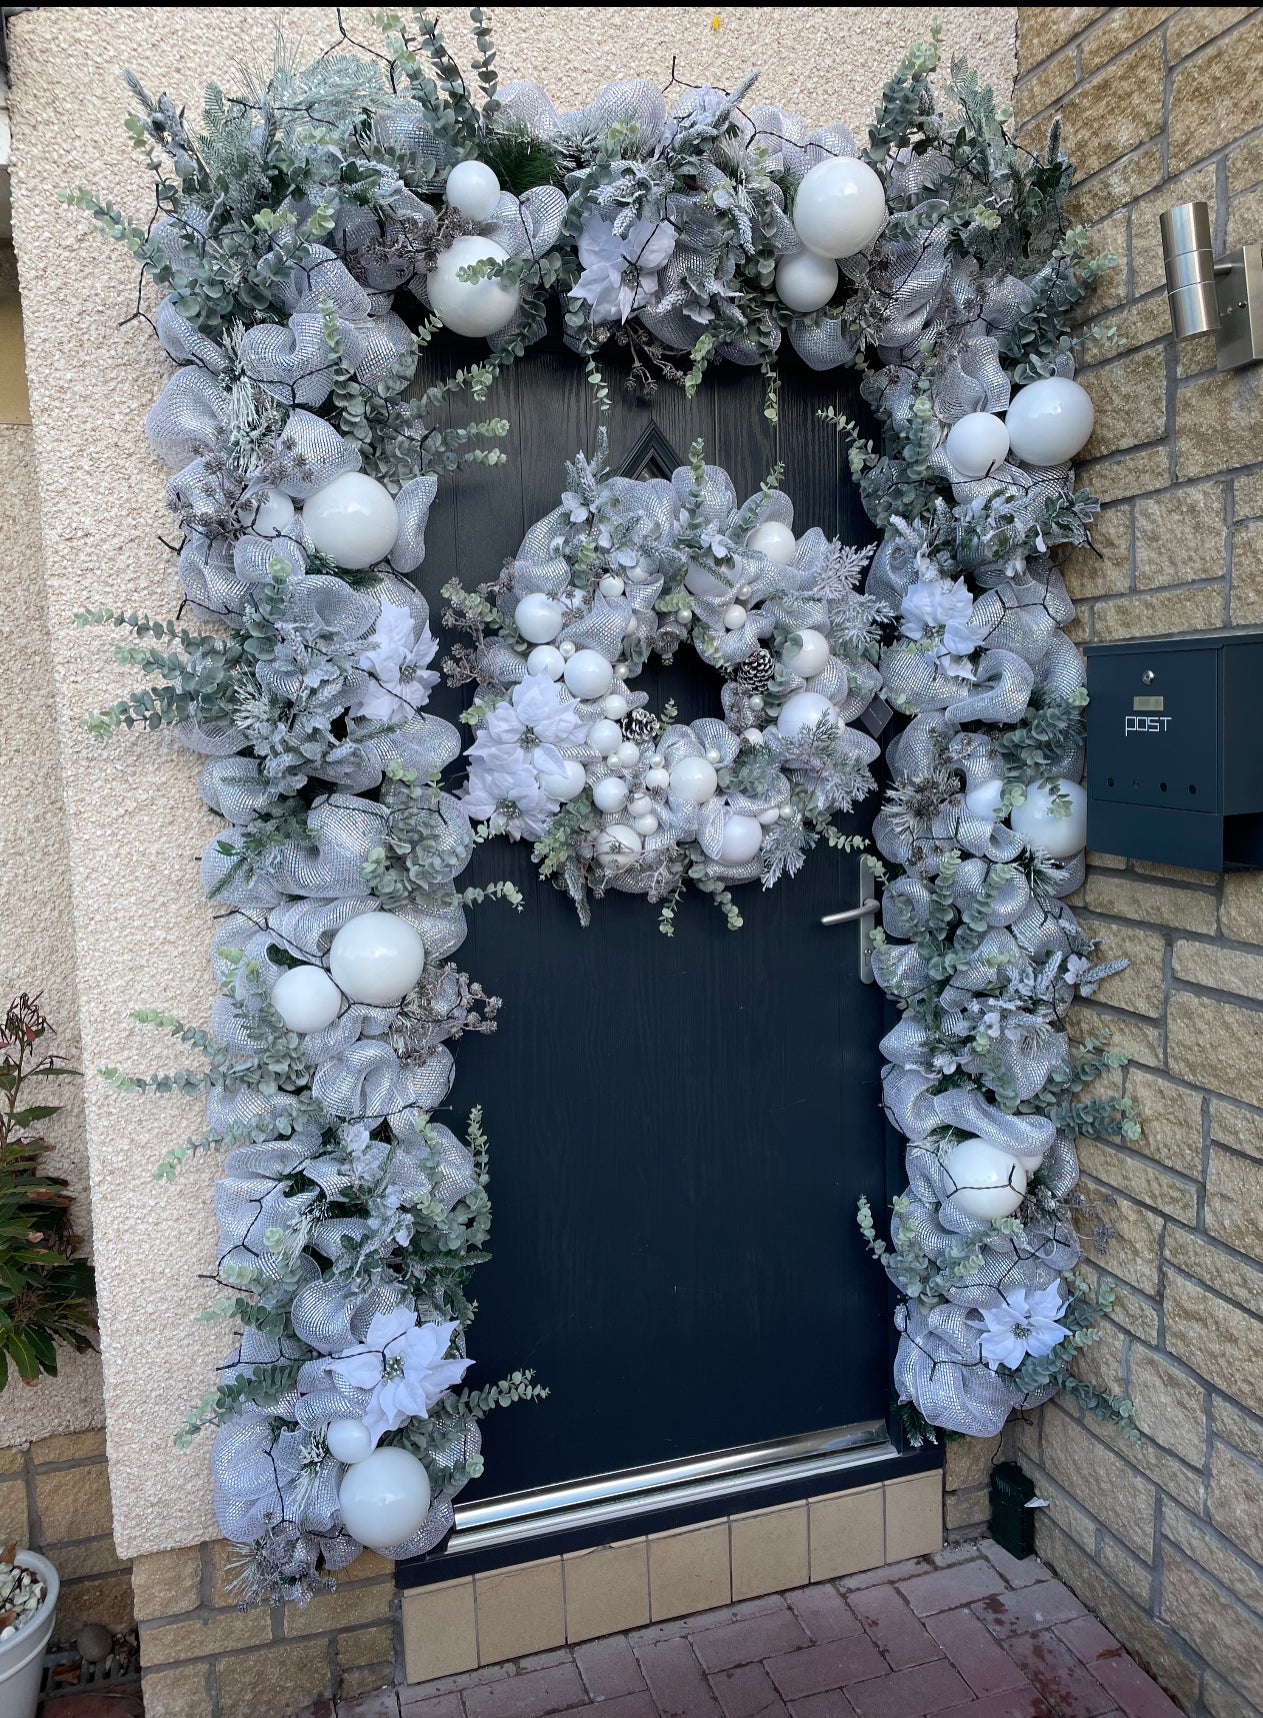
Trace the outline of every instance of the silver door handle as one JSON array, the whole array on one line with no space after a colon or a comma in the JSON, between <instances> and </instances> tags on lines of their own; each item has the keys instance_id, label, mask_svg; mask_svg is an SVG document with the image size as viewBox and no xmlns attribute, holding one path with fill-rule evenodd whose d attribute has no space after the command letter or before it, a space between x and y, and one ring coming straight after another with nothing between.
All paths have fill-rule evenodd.
<instances>
[{"instance_id":1,"label":"silver door handle","mask_svg":"<svg viewBox=\"0 0 1263 1718\"><path fill-rule=\"evenodd\" d=\"M877 863L867 854L859 860L858 875L860 900L857 907L823 916L820 921L822 926L832 926L857 921L860 926L858 949L859 976L862 982L868 984L875 982L872 967L872 933L875 916L880 910L880 901L870 893L877 881Z\"/></svg>"},{"instance_id":2,"label":"silver door handle","mask_svg":"<svg viewBox=\"0 0 1263 1718\"><path fill-rule=\"evenodd\" d=\"M874 898L868 898L858 907L842 912L823 916L820 921L821 925L829 926L854 921L875 914L881 904Z\"/></svg>"}]
</instances>

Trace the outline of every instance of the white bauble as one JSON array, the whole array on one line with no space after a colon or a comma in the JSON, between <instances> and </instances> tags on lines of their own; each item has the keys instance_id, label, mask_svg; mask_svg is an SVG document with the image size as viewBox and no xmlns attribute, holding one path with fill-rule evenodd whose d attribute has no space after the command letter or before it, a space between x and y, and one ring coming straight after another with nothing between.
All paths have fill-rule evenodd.
<instances>
[{"instance_id":1,"label":"white bauble","mask_svg":"<svg viewBox=\"0 0 1263 1718\"><path fill-rule=\"evenodd\" d=\"M1012 451L1027 464L1038 467L1051 467L1070 461L1090 439L1094 424L1094 409L1090 397L1079 384L1066 378L1053 377L1037 380L1021 389L1012 399L1006 415L1006 425Z\"/></svg>"},{"instance_id":2,"label":"white bauble","mask_svg":"<svg viewBox=\"0 0 1263 1718\"><path fill-rule=\"evenodd\" d=\"M621 730L613 720L602 718L593 723L588 732L587 738L588 744L595 748L602 757L608 757L616 753L622 739Z\"/></svg>"},{"instance_id":3,"label":"white bauble","mask_svg":"<svg viewBox=\"0 0 1263 1718\"><path fill-rule=\"evenodd\" d=\"M279 535L295 518L295 508L293 500L282 491L270 487L262 490L247 500L238 511L242 520L255 535L270 538Z\"/></svg>"},{"instance_id":4,"label":"white bauble","mask_svg":"<svg viewBox=\"0 0 1263 1718\"><path fill-rule=\"evenodd\" d=\"M534 647L525 660L529 674L547 674L549 678L555 681L561 679L566 661L559 649L549 643Z\"/></svg>"},{"instance_id":5,"label":"white bauble","mask_svg":"<svg viewBox=\"0 0 1263 1718\"><path fill-rule=\"evenodd\" d=\"M633 741L625 740L619 745L616 753L617 761L627 769L639 762L640 749Z\"/></svg>"},{"instance_id":6,"label":"white bauble","mask_svg":"<svg viewBox=\"0 0 1263 1718\"><path fill-rule=\"evenodd\" d=\"M628 800L628 788L625 782L618 778L608 777L597 782L592 790L593 802L600 811L607 813L619 812Z\"/></svg>"},{"instance_id":7,"label":"white bauble","mask_svg":"<svg viewBox=\"0 0 1263 1718\"><path fill-rule=\"evenodd\" d=\"M800 313L812 312L828 304L837 288L839 275L836 263L828 258L806 250L798 254L782 256L777 263L775 281L777 295L790 310Z\"/></svg>"},{"instance_id":8,"label":"white bauble","mask_svg":"<svg viewBox=\"0 0 1263 1718\"><path fill-rule=\"evenodd\" d=\"M731 587L702 567L695 566L689 568L684 581L686 589L694 596L709 601L727 600L731 595ZM679 618L684 621L691 617L684 611L679 611Z\"/></svg>"},{"instance_id":9,"label":"white bauble","mask_svg":"<svg viewBox=\"0 0 1263 1718\"><path fill-rule=\"evenodd\" d=\"M659 827L659 820L653 812L646 812L635 816L634 821L634 830L643 837L655 834Z\"/></svg>"},{"instance_id":10,"label":"white bauble","mask_svg":"<svg viewBox=\"0 0 1263 1718\"><path fill-rule=\"evenodd\" d=\"M372 1453L373 1445L372 1436L367 1426L360 1420L348 1417L335 1419L328 1425L326 1439L329 1452L334 1458L348 1465L352 1465L363 1461Z\"/></svg>"},{"instance_id":11,"label":"white bauble","mask_svg":"<svg viewBox=\"0 0 1263 1718\"><path fill-rule=\"evenodd\" d=\"M1086 846L1086 793L1078 784L1064 778L1056 783L1056 792L1042 783L1027 786L1025 802L1014 807L1009 818L1011 826L1025 837L1032 850L1040 852L1053 859L1066 859L1081 851ZM1055 816L1054 798L1070 800L1071 810L1066 816Z\"/></svg>"},{"instance_id":12,"label":"white bauble","mask_svg":"<svg viewBox=\"0 0 1263 1718\"><path fill-rule=\"evenodd\" d=\"M867 164L851 157L834 157L811 168L799 183L794 202L793 223L803 244L823 258L846 258L866 248L880 232L886 217L885 193L880 178Z\"/></svg>"},{"instance_id":13,"label":"white bauble","mask_svg":"<svg viewBox=\"0 0 1263 1718\"><path fill-rule=\"evenodd\" d=\"M614 676L610 662L597 651L590 649L580 649L567 660L564 672L565 684L577 699L587 701L602 697L610 690Z\"/></svg>"},{"instance_id":14,"label":"white bauble","mask_svg":"<svg viewBox=\"0 0 1263 1718\"><path fill-rule=\"evenodd\" d=\"M508 253L491 239L469 235L456 238L450 247L439 256L435 268L427 277L427 289L431 307L445 325L456 333L473 337L484 337L506 326L517 312L520 300L520 288L489 277L470 283L458 278L460 270L484 260L502 263L508 260Z\"/></svg>"},{"instance_id":15,"label":"white bauble","mask_svg":"<svg viewBox=\"0 0 1263 1718\"><path fill-rule=\"evenodd\" d=\"M364 569L383 559L393 548L398 535L398 515L395 502L383 485L361 472L347 472L335 478L306 501L302 515L307 534L316 549L338 565L351 569Z\"/></svg>"},{"instance_id":16,"label":"white bauble","mask_svg":"<svg viewBox=\"0 0 1263 1718\"><path fill-rule=\"evenodd\" d=\"M430 1484L423 1464L409 1452L396 1446L383 1446L349 1468L340 1485L339 1500L343 1524L348 1534L373 1550L385 1550L411 1539L423 1525L430 1510Z\"/></svg>"},{"instance_id":17,"label":"white bauble","mask_svg":"<svg viewBox=\"0 0 1263 1718\"><path fill-rule=\"evenodd\" d=\"M531 593L521 599L514 609L514 622L522 637L531 644L549 644L556 638L564 623L564 612L561 605L543 593Z\"/></svg>"},{"instance_id":18,"label":"white bauble","mask_svg":"<svg viewBox=\"0 0 1263 1718\"><path fill-rule=\"evenodd\" d=\"M494 217L501 193L500 183L494 171L484 163L472 159L457 163L449 172L445 186L445 199L449 205L474 222L481 223L489 221Z\"/></svg>"},{"instance_id":19,"label":"white bauble","mask_svg":"<svg viewBox=\"0 0 1263 1718\"><path fill-rule=\"evenodd\" d=\"M614 693L606 696L602 703L602 712L605 717L617 722L627 715L629 708L628 698L620 693Z\"/></svg>"},{"instance_id":20,"label":"white bauble","mask_svg":"<svg viewBox=\"0 0 1263 1718\"><path fill-rule=\"evenodd\" d=\"M997 815L1005 783L1001 779L993 778L981 782L965 793L964 800L966 808L971 814L980 818L994 820Z\"/></svg>"},{"instance_id":21,"label":"white bauble","mask_svg":"<svg viewBox=\"0 0 1263 1718\"><path fill-rule=\"evenodd\" d=\"M539 775L540 786L544 793L562 803L566 803L577 797L586 785L586 776L583 766L574 760L563 760L561 772L541 771Z\"/></svg>"},{"instance_id":22,"label":"white bauble","mask_svg":"<svg viewBox=\"0 0 1263 1718\"><path fill-rule=\"evenodd\" d=\"M597 836L596 851L605 868L611 871L621 871L627 869L635 863L642 850L641 838L634 828L624 824L616 824L606 828Z\"/></svg>"},{"instance_id":23,"label":"white bauble","mask_svg":"<svg viewBox=\"0 0 1263 1718\"><path fill-rule=\"evenodd\" d=\"M734 602L726 609L722 618L725 627L730 630L737 630L745 624L748 617L748 612L742 604Z\"/></svg>"},{"instance_id":24,"label":"white bauble","mask_svg":"<svg viewBox=\"0 0 1263 1718\"><path fill-rule=\"evenodd\" d=\"M792 739L802 731L816 726L823 717L837 724L838 717L836 709L830 701L821 694L805 691L794 694L786 701L778 715L776 723L778 731L787 739Z\"/></svg>"},{"instance_id":25,"label":"white bauble","mask_svg":"<svg viewBox=\"0 0 1263 1718\"><path fill-rule=\"evenodd\" d=\"M615 575L606 575L599 581L599 588L602 594L611 599L615 599L624 595L625 587L623 579Z\"/></svg>"},{"instance_id":26,"label":"white bauble","mask_svg":"<svg viewBox=\"0 0 1263 1718\"><path fill-rule=\"evenodd\" d=\"M312 965L303 965L286 970L271 988L270 1001L289 1030L301 1033L320 1032L333 1023L342 1007L343 997L338 987L323 968Z\"/></svg>"},{"instance_id":27,"label":"white bauble","mask_svg":"<svg viewBox=\"0 0 1263 1718\"><path fill-rule=\"evenodd\" d=\"M628 805L629 812L634 816L642 816L653 812L653 804L649 797L642 793L631 798Z\"/></svg>"},{"instance_id":28,"label":"white bauble","mask_svg":"<svg viewBox=\"0 0 1263 1718\"><path fill-rule=\"evenodd\" d=\"M792 673L804 679L809 679L822 672L829 660L831 651L828 639L816 629L803 628L788 639L782 654L783 665Z\"/></svg>"},{"instance_id":29,"label":"white bauble","mask_svg":"<svg viewBox=\"0 0 1263 1718\"><path fill-rule=\"evenodd\" d=\"M329 967L335 982L352 1001L377 1006L391 1006L398 1003L419 981L425 965L425 948L421 937L408 922L388 912L368 912L353 918L336 933L329 951Z\"/></svg>"},{"instance_id":30,"label":"white bauble","mask_svg":"<svg viewBox=\"0 0 1263 1718\"><path fill-rule=\"evenodd\" d=\"M748 551L761 553L776 565L788 565L792 561L798 541L789 526L779 522L769 521L760 525L750 534L745 546Z\"/></svg>"},{"instance_id":31,"label":"white bauble","mask_svg":"<svg viewBox=\"0 0 1263 1718\"><path fill-rule=\"evenodd\" d=\"M780 812L779 807L772 807L758 813L758 821L762 827L771 827L779 820Z\"/></svg>"},{"instance_id":32,"label":"white bauble","mask_svg":"<svg viewBox=\"0 0 1263 1718\"><path fill-rule=\"evenodd\" d=\"M980 479L985 477L1004 461L1009 451L1009 433L1002 419L988 412L971 412L962 417L953 424L946 439L945 452L955 472L965 479Z\"/></svg>"},{"instance_id":33,"label":"white bauble","mask_svg":"<svg viewBox=\"0 0 1263 1718\"><path fill-rule=\"evenodd\" d=\"M713 765L704 757L686 756L673 765L669 773L669 782L672 793L679 799L699 805L707 802L713 797L717 789L717 774Z\"/></svg>"},{"instance_id":34,"label":"white bauble","mask_svg":"<svg viewBox=\"0 0 1263 1718\"><path fill-rule=\"evenodd\" d=\"M722 832L719 856L719 863L732 866L744 865L756 855L762 843L763 829L758 819L742 814L733 814L727 819Z\"/></svg>"},{"instance_id":35,"label":"white bauble","mask_svg":"<svg viewBox=\"0 0 1263 1718\"><path fill-rule=\"evenodd\" d=\"M576 653L576 647L572 640L566 640L558 647L560 652L566 661Z\"/></svg>"},{"instance_id":36,"label":"white bauble","mask_svg":"<svg viewBox=\"0 0 1263 1718\"><path fill-rule=\"evenodd\" d=\"M1018 1210L1026 1191L1027 1173L1012 1155L977 1137L964 1140L950 1149L943 1160L949 1182L953 1185L950 1197L952 1204L965 1215L983 1221L990 1221L1013 1215Z\"/></svg>"},{"instance_id":37,"label":"white bauble","mask_svg":"<svg viewBox=\"0 0 1263 1718\"><path fill-rule=\"evenodd\" d=\"M670 784L670 776L664 768L658 767L653 767L645 774L645 785L652 791L661 792L666 790Z\"/></svg>"}]
</instances>

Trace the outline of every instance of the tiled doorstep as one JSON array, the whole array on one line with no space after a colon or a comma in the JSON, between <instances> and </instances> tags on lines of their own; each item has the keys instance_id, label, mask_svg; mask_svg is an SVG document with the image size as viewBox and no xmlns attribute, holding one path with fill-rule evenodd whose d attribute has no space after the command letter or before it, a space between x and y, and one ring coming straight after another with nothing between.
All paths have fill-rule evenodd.
<instances>
[{"instance_id":1,"label":"tiled doorstep","mask_svg":"<svg viewBox=\"0 0 1263 1718\"><path fill-rule=\"evenodd\" d=\"M360 1697L336 1707L336 1718L546 1718L556 1713L598 1709L603 1718L921 1718L940 1712L971 1718L1179 1718L1179 1711L1078 1601L1035 1560L1018 1564L990 1542L908 1559L900 1564L744 1601L427 1683ZM327 1702L309 1718L335 1718Z\"/></svg>"}]
</instances>

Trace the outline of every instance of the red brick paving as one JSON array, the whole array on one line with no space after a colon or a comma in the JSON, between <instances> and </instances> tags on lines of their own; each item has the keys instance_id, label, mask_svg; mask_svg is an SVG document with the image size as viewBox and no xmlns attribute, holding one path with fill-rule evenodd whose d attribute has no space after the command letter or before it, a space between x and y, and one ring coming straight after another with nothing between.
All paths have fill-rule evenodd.
<instances>
[{"instance_id":1,"label":"red brick paving","mask_svg":"<svg viewBox=\"0 0 1263 1718\"><path fill-rule=\"evenodd\" d=\"M1180 1712L1101 1625L1035 1558L1019 1563L989 1542L907 1561L897 1567L758 1599L425 1685L382 1694L339 1703L338 1718L373 1718L382 1710L402 1718L553 1718L553 1714L591 1712L603 1718L935 1718L1176 1718Z\"/></svg>"}]
</instances>

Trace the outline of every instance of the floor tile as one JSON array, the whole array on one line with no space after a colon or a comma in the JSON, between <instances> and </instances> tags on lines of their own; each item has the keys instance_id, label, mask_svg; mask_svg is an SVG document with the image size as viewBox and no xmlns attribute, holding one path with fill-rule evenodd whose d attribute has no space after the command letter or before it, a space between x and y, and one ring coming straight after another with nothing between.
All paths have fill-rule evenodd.
<instances>
[{"instance_id":1,"label":"floor tile","mask_svg":"<svg viewBox=\"0 0 1263 1718\"><path fill-rule=\"evenodd\" d=\"M972 1692L958 1672L944 1659L893 1672L888 1676L857 1684L846 1689L848 1698L861 1718L920 1718L968 1703Z\"/></svg>"},{"instance_id":2,"label":"floor tile","mask_svg":"<svg viewBox=\"0 0 1263 1718\"><path fill-rule=\"evenodd\" d=\"M849 1603L867 1632L888 1660L893 1669L900 1670L941 1656L941 1649L920 1621L914 1616L895 1587L869 1589L850 1595Z\"/></svg>"},{"instance_id":3,"label":"floor tile","mask_svg":"<svg viewBox=\"0 0 1263 1718\"><path fill-rule=\"evenodd\" d=\"M1052 1578L1051 1571L1035 1556L1019 1560L994 1541L984 1538L978 1542L978 1549L1001 1574L1011 1587L1021 1588Z\"/></svg>"},{"instance_id":4,"label":"floor tile","mask_svg":"<svg viewBox=\"0 0 1263 1718\"><path fill-rule=\"evenodd\" d=\"M785 1609L779 1612L744 1619L726 1626L701 1632L692 1639L693 1650L704 1668L710 1673L792 1652L810 1644L809 1637L791 1610Z\"/></svg>"},{"instance_id":5,"label":"floor tile","mask_svg":"<svg viewBox=\"0 0 1263 1718\"><path fill-rule=\"evenodd\" d=\"M896 1588L917 1617L926 1617L944 1611L960 1608L988 1595L1006 1591L1005 1582L997 1570L984 1559L976 1558L970 1562L943 1569L899 1583Z\"/></svg>"},{"instance_id":6,"label":"floor tile","mask_svg":"<svg viewBox=\"0 0 1263 1718\"><path fill-rule=\"evenodd\" d=\"M873 1643L862 1635L804 1648L767 1661L768 1673L784 1698L791 1701L807 1695L848 1686L863 1679L887 1674L889 1667Z\"/></svg>"},{"instance_id":7,"label":"floor tile","mask_svg":"<svg viewBox=\"0 0 1263 1718\"><path fill-rule=\"evenodd\" d=\"M1013 1661L969 1610L946 1612L927 1620L926 1627L948 1658L964 1677L977 1696L988 1695L1023 1686L1026 1679Z\"/></svg>"},{"instance_id":8,"label":"floor tile","mask_svg":"<svg viewBox=\"0 0 1263 1718\"><path fill-rule=\"evenodd\" d=\"M556 1667L511 1676L500 1681L466 1690L464 1696L468 1718L543 1718L571 1707L588 1704L588 1697L574 1664L565 1664Z\"/></svg>"},{"instance_id":9,"label":"floor tile","mask_svg":"<svg viewBox=\"0 0 1263 1718\"><path fill-rule=\"evenodd\" d=\"M786 1718L786 1708L763 1666L755 1663L742 1665L710 1676L710 1684L727 1718Z\"/></svg>"},{"instance_id":10,"label":"floor tile","mask_svg":"<svg viewBox=\"0 0 1263 1718\"><path fill-rule=\"evenodd\" d=\"M1023 1672L1028 1680L1062 1718L1096 1718L1118 1703L1063 1641L1050 1630L1039 1633L1014 1635L1006 1641L1007 1652Z\"/></svg>"},{"instance_id":11,"label":"floor tile","mask_svg":"<svg viewBox=\"0 0 1263 1718\"><path fill-rule=\"evenodd\" d=\"M993 1634L1002 1640L1022 1632L1035 1632L1086 1615L1085 1606L1059 1582L1051 1580L1015 1592L987 1596L970 1607L973 1612Z\"/></svg>"},{"instance_id":12,"label":"floor tile","mask_svg":"<svg viewBox=\"0 0 1263 1718\"><path fill-rule=\"evenodd\" d=\"M812 1640L818 1642L837 1639L860 1632L861 1626L856 1616L832 1584L823 1583L793 1590L784 1595L789 1605Z\"/></svg>"},{"instance_id":13,"label":"floor tile","mask_svg":"<svg viewBox=\"0 0 1263 1718\"><path fill-rule=\"evenodd\" d=\"M583 1643L574 1649L574 1658L584 1683L593 1699L603 1700L643 1690L645 1686L644 1678L626 1635L614 1635Z\"/></svg>"},{"instance_id":14,"label":"floor tile","mask_svg":"<svg viewBox=\"0 0 1263 1718\"><path fill-rule=\"evenodd\" d=\"M720 1708L688 1640L682 1638L644 1644L636 1650L645 1679L663 1718L719 1718Z\"/></svg>"}]
</instances>

